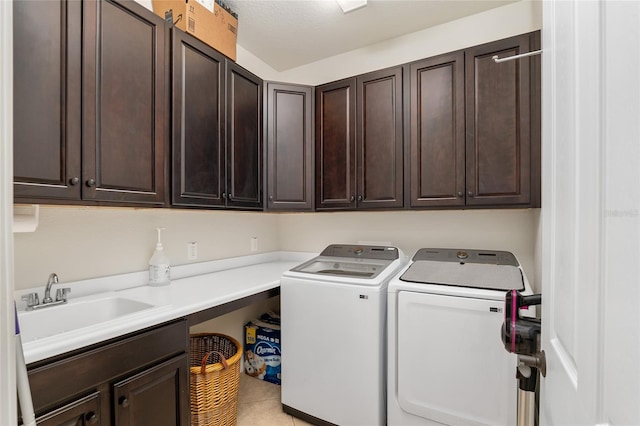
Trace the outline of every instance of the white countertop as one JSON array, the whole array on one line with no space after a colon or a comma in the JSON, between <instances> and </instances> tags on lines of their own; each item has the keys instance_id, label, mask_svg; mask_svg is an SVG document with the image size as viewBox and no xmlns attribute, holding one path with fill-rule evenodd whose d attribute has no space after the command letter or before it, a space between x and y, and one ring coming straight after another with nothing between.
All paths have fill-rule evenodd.
<instances>
[{"instance_id":1,"label":"white countertop","mask_svg":"<svg viewBox=\"0 0 640 426\"><path fill-rule=\"evenodd\" d=\"M74 283L62 283L57 286L72 288L70 301L75 297L102 297L106 293L151 304L155 307L116 319L24 343L23 348L26 364L31 363L136 331L269 290L279 286L282 273L314 256L313 253L274 252L257 255L226 259L198 264L177 267L172 269L172 281L170 285L162 287L151 287L145 284L148 274L144 272L97 279ZM28 291L15 292L17 299ZM28 289L37 292L41 295L42 289ZM24 301L18 307L24 309Z\"/></svg>"}]
</instances>

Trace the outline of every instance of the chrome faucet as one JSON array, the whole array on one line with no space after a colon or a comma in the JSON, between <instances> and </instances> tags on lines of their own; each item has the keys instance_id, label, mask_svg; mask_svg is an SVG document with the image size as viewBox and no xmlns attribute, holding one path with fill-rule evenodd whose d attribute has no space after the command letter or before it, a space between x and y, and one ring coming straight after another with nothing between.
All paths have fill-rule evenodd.
<instances>
[{"instance_id":1,"label":"chrome faucet","mask_svg":"<svg viewBox=\"0 0 640 426\"><path fill-rule=\"evenodd\" d=\"M51 295L51 289L53 285L60 283L56 273L51 273L45 288L44 295L41 304L37 293L32 293L22 296L22 300L27 302L26 310L33 310L49 306L67 303L67 296L70 292L70 288L58 288L56 294L55 302Z\"/></svg>"},{"instance_id":2,"label":"chrome faucet","mask_svg":"<svg viewBox=\"0 0 640 426\"><path fill-rule=\"evenodd\" d=\"M59 281L56 273L51 273L48 279L48 281L45 288L44 295L42 302L44 304L51 303L54 301L53 300L50 294L51 288L53 284L58 284Z\"/></svg>"}]
</instances>

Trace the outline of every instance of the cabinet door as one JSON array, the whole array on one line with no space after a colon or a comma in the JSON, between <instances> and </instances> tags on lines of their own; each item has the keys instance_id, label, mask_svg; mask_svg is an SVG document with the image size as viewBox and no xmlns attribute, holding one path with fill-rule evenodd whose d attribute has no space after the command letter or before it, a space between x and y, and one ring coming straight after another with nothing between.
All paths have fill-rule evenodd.
<instances>
[{"instance_id":1,"label":"cabinet door","mask_svg":"<svg viewBox=\"0 0 640 426\"><path fill-rule=\"evenodd\" d=\"M116 426L134 426L141 425L168 426L185 425L189 424L189 410L187 386L188 374L188 355L184 354L113 385L113 401Z\"/></svg>"},{"instance_id":2,"label":"cabinet door","mask_svg":"<svg viewBox=\"0 0 640 426\"><path fill-rule=\"evenodd\" d=\"M172 172L173 180L172 203L176 205L208 207L224 205L223 192L225 192L225 167L223 105L225 82L224 56L200 41L174 28L172 32L173 43L172 56L173 100L173 139Z\"/></svg>"},{"instance_id":3,"label":"cabinet door","mask_svg":"<svg viewBox=\"0 0 640 426\"><path fill-rule=\"evenodd\" d=\"M78 396L92 393L97 389L101 394L100 403L100 421L108 425L112 424L113 414L111 408L113 389L113 382L132 375L146 368L157 365L162 360L175 360L178 364L188 348L188 329L186 320L181 319L177 321L120 338L103 345L92 346L63 357L55 357L53 362L39 362L27 366L34 410L38 414L52 412ZM175 394L179 397L179 402L174 402L172 406L188 404L187 398L182 399L188 392L188 376L181 380L182 391ZM153 424L141 422L142 425Z\"/></svg>"},{"instance_id":4,"label":"cabinet door","mask_svg":"<svg viewBox=\"0 0 640 426\"><path fill-rule=\"evenodd\" d=\"M227 90L226 95L227 109L226 113L227 165L227 206L254 209L262 209L262 203L262 80L234 63L227 60Z\"/></svg>"},{"instance_id":5,"label":"cabinet door","mask_svg":"<svg viewBox=\"0 0 640 426\"><path fill-rule=\"evenodd\" d=\"M410 207L442 207L463 206L465 201L465 116L464 93L464 56L462 52L455 52L409 64L409 109L410 135L409 139L410 189Z\"/></svg>"},{"instance_id":6,"label":"cabinet door","mask_svg":"<svg viewBox=\"0 0 640 426\"><path fill-rule=\"evenodd\" d=\"M80 166L81 114L80 97L82 4L76 1L59 0L46 2L16 1L13 6L14 54L14 194L17 202L23 202L27 199L57 199L80 200Z\"/></svg>"},{"instance_id":7,"label":"cabinet door","mask_svg":"<svg viewBox=\"0 0 640 426\"><path fill-rule=\"evenodd\" d=\"M36 420L37 426L97 426L101 424L106 424L109 422L103 422L101 418L100 407L100 394L97 391L83 398L73 402L45 415L38 417Z\"/></svg>"},{"instance_id":8,"label":"cabinet door","mask_svg":"<svg viewBox=\"0 0 640 426\"><path fill-rule=\"evenodd\" d=\"M316 87L316 131L315 152L316 174L316 209L344 209L355 208L356 183L355 122L356 107L355 102L356 81L352 78Z\"/></svg>"},{"instance_id":9,"label":"cabinet door","mask_svg":"<svg viewBox=\"0 0 640 426\"><path fill-rule=\"evenodd\" d=\"M267 209L272 210L313 210L313 173L313 87L284 84L268 83L266 93L267 134L266 138L267 166Z\"/></svg>"},{"instance_id":10,"label":"cabinet door","mask_svg":"<svg viewBox=\"0 0 640 426\"><path fill-rule=\"evenodd\" d=\"M357 139L356 150L357 190L356 200L358 208L391 208L403 206L403 111L402 96L403 74L401 66L391 69L374 72L360 76L356 80L357 106Z\"/></svg>"},{"instance_id":11,"label":"cabinet door","mask_svg":"<svg viewBox=\"0 0 640 426\"><path fill-rule=\"evenodd\" d=\"M530 205L532 201L532 180L536 181L536 154L531 152L539 144L539 91L532 82L539 78L539 57L528 57L496 64L491 57L495 55L505 57L537 50L539 42L533 35L527 34L471 48L465 51L466 75L467 140L466 157L466 205L490 206L495 205Z\"/></svg>"},{"instance_id":12,"label":"cabinet door","mask_svg":"<svg viewBox=\"0 0 640 426\"><path fill-rule=\"evenodd\" d=\"M84 199L129 203L164 204L165 170L164 158L167 128L165 120L165 75L167 71L165 67L165 21L136 2L118 2L111 0L94 1L89 0L84 3L83 99L83 195Z\"/></svg>"}]
</instances>

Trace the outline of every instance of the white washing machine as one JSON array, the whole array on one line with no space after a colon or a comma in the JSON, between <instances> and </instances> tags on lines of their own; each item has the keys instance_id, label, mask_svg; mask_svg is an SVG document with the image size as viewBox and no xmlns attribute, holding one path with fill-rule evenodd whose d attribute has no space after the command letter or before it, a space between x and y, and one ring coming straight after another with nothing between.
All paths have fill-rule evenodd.
<instances>
[{"instance_id":1,"label":"white washing machine","mask_svg":"<svg viewBox=\"0 0 640 426\"><path fill-rule=\"evenodd\" d=\"M316 424L356 425L371 426L386 424L386 397L385 390L386 368L386 315L388 282L406 262L404 255L395 247L352 245L330 245L317 257L283 274L281 281L281 335L282 339L281 396L284 411Z\"/></svg>"},{"instance_id":2,"label":"white washing machine","mask_svg":"<svg viewBox=\"0 0 640 426\"><path fill-rule=\"evenodd\" d=\"M482 250L426 249L418 250L409 264L390 282L388 289L388 425L472 425L511 426L516 424L517 398L516 357L504 350L500 333L504 317L504 302L506 291L515 289L531 295L529 284L516 258L510 252Z\"/></svg>"}]
</instances>

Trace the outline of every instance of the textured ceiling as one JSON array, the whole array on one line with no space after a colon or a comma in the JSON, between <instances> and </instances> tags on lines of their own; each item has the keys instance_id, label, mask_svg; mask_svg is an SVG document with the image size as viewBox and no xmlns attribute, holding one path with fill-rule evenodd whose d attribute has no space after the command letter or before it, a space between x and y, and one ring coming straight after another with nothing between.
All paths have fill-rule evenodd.
<instances>
[{"instance_id":1,"label":"textured ceiling","mask_svg":"<svg viewBox=\"0 0 640 426\"><path fill-rule=\"evenodd\" d=\"M517 0L370 0L366 7L344 14L334 0L225 0L227 4L239 14L238 44L279 72L379 42L511 3Z\"/></svg>"}]
</instances>

